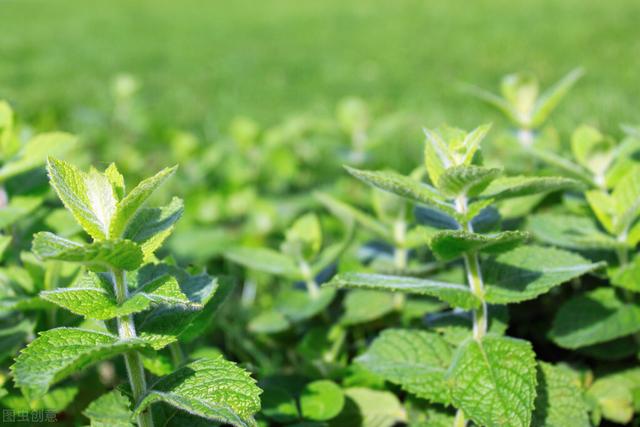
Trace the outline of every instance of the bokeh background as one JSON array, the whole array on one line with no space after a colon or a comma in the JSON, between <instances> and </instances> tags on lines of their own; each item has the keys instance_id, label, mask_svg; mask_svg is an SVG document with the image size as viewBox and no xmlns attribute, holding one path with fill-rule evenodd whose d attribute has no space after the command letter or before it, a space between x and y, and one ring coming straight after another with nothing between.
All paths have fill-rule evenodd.
<instances>
[{"instance_id":1,"label":"bokeh background","mask_svg":"<svg viewBox=\"0 0 640 427\"><path fill-rule=\"evenodd\" d=\"M640 2L633 0L517 0L436 1L414 0L375 1L353 0L297 1L293 0L163 1L0 0L0 97L10 100L22 118L45 127L60 127L82 135L92 128L92 113L109 110L114 77L124 72L136 77L148 117L160 127L172 126L223 131L234 117L244 115L269 125L294 112L307 111L330 114L339 100L348 95L360 96L380 111L409 111L421 118L422 125L433 126L445 121L469 128L488 118L486 108L457 90L459 82L469 82L495 90L502 74L527 69L537 74L547 85L578 65L588 72L574 95L564 104L559 126L588 121L615 133L619 123L639 121ZM163 144L163 136L156 134L150 144Z\"/></svg>"}]
</instances>

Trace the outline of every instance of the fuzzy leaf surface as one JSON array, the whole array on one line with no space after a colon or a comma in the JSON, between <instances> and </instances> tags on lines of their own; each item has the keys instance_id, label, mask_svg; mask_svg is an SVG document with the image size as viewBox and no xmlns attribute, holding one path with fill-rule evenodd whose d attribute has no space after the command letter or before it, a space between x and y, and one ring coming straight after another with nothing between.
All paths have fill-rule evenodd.
<instances>
[{"instance_id":1,"label":"fuzzy leaf surface","mask_svg":"<svg viewBox=\"0 0 640 427\"><path fill-rule=\"evenodd\" d=\"M436 333L417 330L386 329L373 342L367 351L355 360L370 371L390 382L398 385L408 392L436 403L450 404L449 388L445 380L445 374L451 362L452 352L450 345Z\"/></svg>"},{"instance_id":2,"label":"fuzzy leaf surface","mask_svg":"<svg viewBox=\"0 0 640 427\"><path fill-rule=\"evenodd\" d=\"M532 195L540 193L545 193L555 191L575 189L580 189L582 185L578 181L571 179L559 177L538 177L516 176L514 177L500 177L491 182L485 190L480 195L480 197L489 199L498 200Z\"/></svg>"},{"instance_id":3,"label":"fuzzy leaf surface","mask_svg":"<svg viewBox=\"0 0 640 427\"><path fill-rule=\"evenodd\" d=\"M446 230L434 234L430 242L430 248L438 258L445 260L449 260L457 258L468 252L480 252L497 253L509 250L529 238L529 234L524 232L516 231L507 231L495 233L483 234L475 233L459 230Z\"/></svg>"},{"instance_id":4,"label":"fuzzy leaf surface","mask_svg":"<svg viewBox=\"0 0 640 427\"><path fill-rule=\"evenodd\" d=\"M535 355L530 344L526 341L494 335L487 335L480 341L469 339L459 347L447 375L447 380L451 386L452 403L455 407L464 411L465 415L479 425L525 427L530 426L536 393L536 366Z\"/></svg>"},{"instance_id":5,"label":"fuzzy leaf surface","mask_svg":"<svg viewBox=\"0 0 640 427\"><path fill-rule=\"evenodd\" d=\"M604 263L593 263L576 254L558 249L536 246L522 246L511 251L500 254L487 260L483 264L483 272L486 289L486 301L493 304L503 304L514 303L529 300L547 292L554 287L587 273L603 267Z\"/></svg>"},{"instance_id":6,"label":"fuzzy leaf surface","mask_svg":"<svg viewBox=\"0 0 640 427\"><path fill-rule=\"evenodd\" d=\"M564 348L573 349L608 341L640 331L640 308L637 304L624 302L616 293L615 288L599 288L575 297L566 302L558 311L549 334L550 338L558 345Z\"/></svg>"},{"instance_id":7,"label":"fuzzy leaf surface","mask_svg":"<svg viewBox=\"0 0 640 427\"><path fill-rule=\"evenodd\" d=\"M109 240L97 241L87 244L81 244L61 237L49 232L42 232L35 234L32 247L33 252L42 259L81 263L93 268L113 268L127 270L134 270L142 264L143 258L142 251L138 245L128 240Z\"/></svg>"},{"instance_id":8,"label":"fuzzy leaf surface","mask_svg":"<svg viewBox=\"0 0 640 427\"><path fill-rule=\"evenodd\" d=\"M456 166L446 169L439 178L438 185L438 189L445 195L452 198L460 196L467 196L472 197L477 195L483 191L490 183L502 173L501 169L491 168L487 168L469 165L470 166Z\"/></svg>"},{"instance_id":9,"label":"fuzzy leaf surface","mask_svg":"<svg viewBox=\"0 0 640 427\"><path fill-rule=\"evenodd\" d=\"M114 335L88 330L73 328L57 328L43 332L20 353L11 368L16 385L31 399L43 396L51 385L90 365L128 351L141 349L147 346L144 341L137 339L123 340Z\"/></svg>"},{"instance_id":10,"label":"fuzzy leaf surface","mask_svg":"<svg viewBox=\"0 0 640 427\"><path fill-rule=\"evenodd\" d=\"M235 364L220 357L213 359L200 359L186 365L169 375L158 380L136 406L134 415L139 414L154 402L164 402L181 410L209 420L232 425L236 427L249 427L257 425L253 418L254 414L260 410L260 396L261 390L256 386L255 381L248 372L242 369Z\"/></svg>"},{"instance_id":11,"label":"fuzzy leaf surface","mask_svg":"<svg viewBox=\"0 0 640 427\"><path fill-rule=\"evenodd\" d=\"M578 379L566 368L539 361L537 373L538 390L535 402L535 410L533 416L532 427L563 427L567 426L584 427L590 427L588 409Z\"/></svg>"},{"instance_id":12,"label":"fuzzy leaf surface","mask_svg":"<svg viewBox=\"0 0 640 427\"><path fill-rule=\"evenodd\" d=\"M326 286L334 286L338 288L361 289L366 289L393 292L399 292L411 294L433 296L455 307L470 309L479 306L479 302L466 285L435 281L427 279L423 279L403 276L397 276L363 273L344 273L336 276Z\"/></svg>"},{"instance_id":13,"label":"fuzzy leaf surface","mask_svg":"<svg viewBox=\"0 0 640 427\"><path fill-rule=\"evenodd\" d=\"M114 390L101 396L89 404L89 405L82 413L91 420L91 427L133 427L131 420L133 413L130 407L130 399L117 390Z\"/></svg>"}]
</instances>

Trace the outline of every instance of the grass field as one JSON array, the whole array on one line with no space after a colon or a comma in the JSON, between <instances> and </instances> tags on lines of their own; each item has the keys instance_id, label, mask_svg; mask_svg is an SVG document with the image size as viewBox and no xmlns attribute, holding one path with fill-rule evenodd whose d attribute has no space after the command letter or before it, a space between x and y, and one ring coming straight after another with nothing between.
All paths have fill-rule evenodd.
<instances>
[{"instance_id":1,"label":"grass field","mask_svg":"<svg viewBox=\"0 0 640 427\"><path fill-rule=\"evenodd\" d=\"M456 89L458 82L470 82L496 90L501 75L518 70L532 70L547 85L577 65L585 67L587 75L563 106L563 114L555 121L562 129L584 120L618 133L618 122L639 122L640 30L637 25L640 14L640 3L633 0L601 1L597 0L439 1L398 0L393 2L329 0L315 3L288 0L248 1L112 1L108 2L1 0L2 34L0 38L0 98L7 98L29 119L41 118L43 126L55 124L83 134L86 129L71 119L85 108L105 108L110 83L115 75L124 71L140 78L153 120L193 128L208 120L221 127L239 113L269 124L294 111L332 111L337 101L347 95L361 96L381 110L406 110L420 115L425 125L434 126L446 121L469 127L483 121L500 119Z\"/></svg>"}]
</instances>

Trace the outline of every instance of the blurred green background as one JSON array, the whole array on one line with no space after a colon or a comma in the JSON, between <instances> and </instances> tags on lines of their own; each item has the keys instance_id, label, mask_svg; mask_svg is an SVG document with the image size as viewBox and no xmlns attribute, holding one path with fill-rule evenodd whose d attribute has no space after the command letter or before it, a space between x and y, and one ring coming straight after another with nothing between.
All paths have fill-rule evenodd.
<instances>
[{"instance_id":1,"label":"blurred green background","mask_svg":"<svg viewBox=\"0 0 640 427\"><path fill-rule=\"evenodd\" d=\"M638 122L640 53L640 3L636 0L517 0L431 1L419 0L369 1L324 0L320 1L271 0L261 1L160 1L0 0L0 98L8 99L22 117L45 128L54 126L82 134L92 125L86 113L108 109L112 82L117 73L129 73L139 80L148 115L158 123L170 123L175 127L197 128L205 121L224 129L232 117L242 114L269 125L294 111L331 113L340 99L348 95L360 96L380 111L409 111L418 115L427 127L446 121L466 128L488 120L501 121L498 116L457 89L460 82L470 82L496 91L501 75L518 70L529 70L539 75L544 86L551 84L575 66L583 66L588 73L561 108L563 113L554 122L562 130L587 121L617 134L619 123Z\"/></svg>"}]
</instances>

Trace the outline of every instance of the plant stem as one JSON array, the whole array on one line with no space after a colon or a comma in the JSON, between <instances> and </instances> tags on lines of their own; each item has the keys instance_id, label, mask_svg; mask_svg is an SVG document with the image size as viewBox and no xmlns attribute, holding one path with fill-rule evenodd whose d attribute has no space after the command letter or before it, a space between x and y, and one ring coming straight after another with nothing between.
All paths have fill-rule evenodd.
<instances>
[{"instance_id":1,"label":"plant stem","mask_svg":"<svg viewBox=\"0 0 640 427\"><path fill-rule=\"evenodd\" d=\"M185 356L183 352L179 342L174 342L169 344L169 348L172 360L173 363L176 369L183 364L185 360Z\"/></svg>"},{"instance_id":2,"label":"plant stem","mask_svg":"<svg viewBox=\"0 0 640 427\"><path fill-rule=\"evenodd\" d=\"M467 425L467 421L464 414L462 410L458 409L455 416L454 420L453 427L466 427Z\"/></svg>"},{"instance_id":3,"label":"plant stem","mask_svg":"<svg viewBox=\"0 0 640 427\"><path fill-rule=\"evenodd\" d=\"M299 266L300 270L305 282L306 287L310 297L313 299L315 299L319 297L320 290L318 285L314 278L308 263L306 261L302 261Z\"/></svg>"},{"instance_id":4,"label":"plant stem","mask_svg":"<svg viewBox=\"0 0 640 427\"><path fill-rule=\"evenodd\" d=\"M463 257L469 286L471 291L481 302L481 307L472 311L473 323L473 335L476 340L481 340L486 334L488 327L488 308L485 300L483 279L478 255L476 251L471 251L464 254ZM456 201L456 210L463 214L467 212L467 200L466 196L460 196ZM473 228L471 222L466 222L463 227L469 232L473 232Z\"/></svg>"},{"instance_id":5,"label":"plant stem","mask_svg":"<svg viewBox=\"0 0 640 427\"><path fill-rule=\"evenodd\" d=\"M146 382L144 368L140 356L138 352L133 351L124 354L126 369L134 400L137 403L142 396L146 393ZM128 292L126 282L125 271L115 269L111 271L117 304L123 304L128 298ZM134 321L132 315L117 317L117 327L120 338L125 339L131 339L137 337ZM139 415L137 420L140 427L153 427L153 423L152 414L148 408Z\"/></svg>"}]
</instances>

